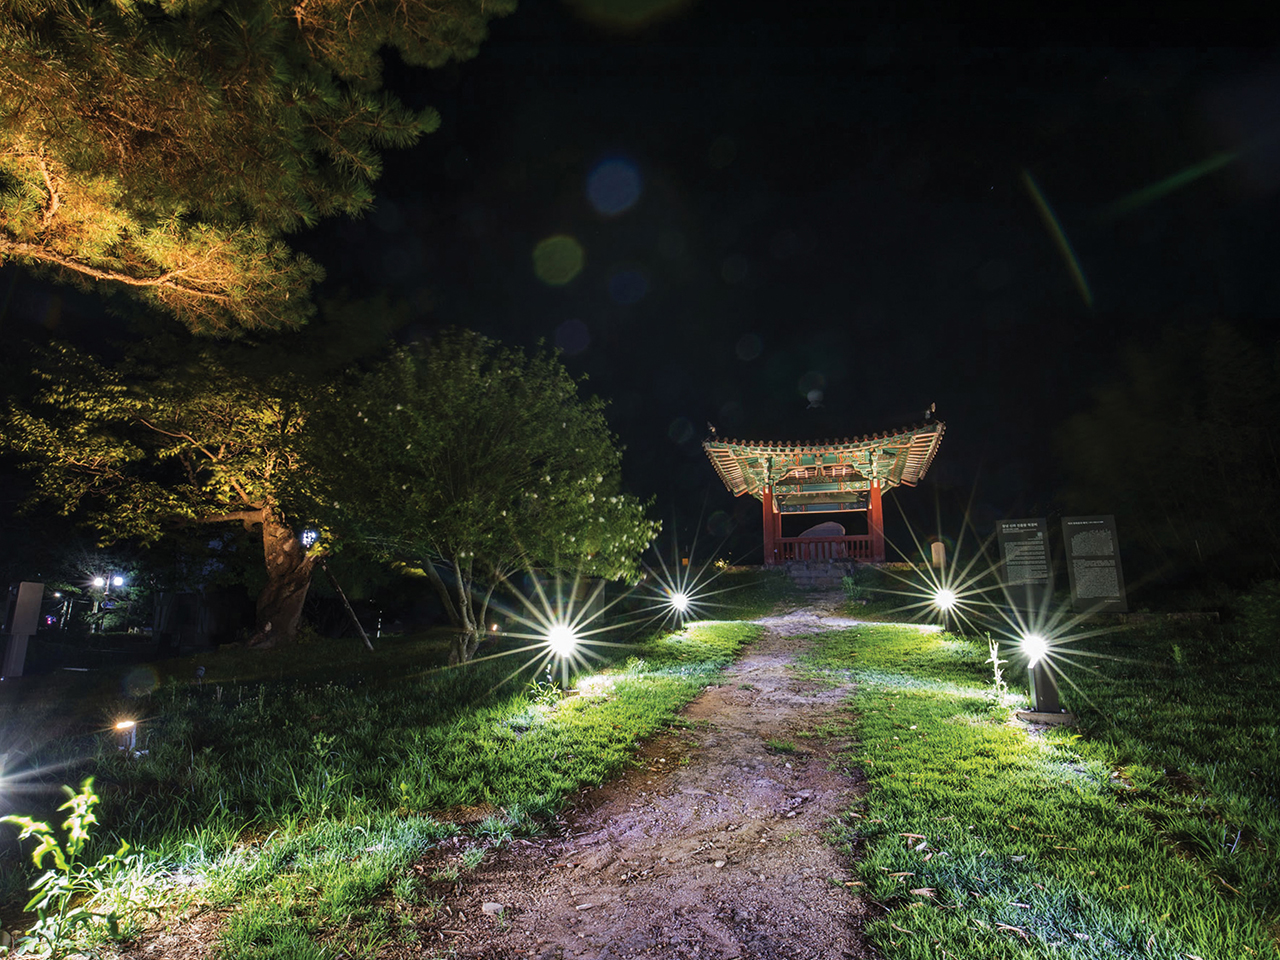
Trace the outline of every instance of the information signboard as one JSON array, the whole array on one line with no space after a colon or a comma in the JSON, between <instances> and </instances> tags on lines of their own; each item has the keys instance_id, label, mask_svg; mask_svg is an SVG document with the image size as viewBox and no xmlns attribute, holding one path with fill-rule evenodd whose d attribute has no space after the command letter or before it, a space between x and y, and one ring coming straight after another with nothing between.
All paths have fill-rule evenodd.
<instances>
[{"instance_id":1,"label":"information signboard","mask_svg":"<svg viewBox=\"0 0 1280 960\"><path fill-rule=\"evenodd\" d=\"M1074 611L1097 613L1127 613L1127 603L1114 517L1109 516L1067 517L1062 520L1063 538L1067 561L1073 607Z\"/></svg>"},{"instance_id":2,"label":"information signboard","mask_svg":"<svg viewBox=\"0 0 1280 960\"><path fill-rule=\"evenodd\" d=\"M37 632L44 591L43 583L25 581L10 586L3 619L0 628L9 637L5 647L2 677L22 676L29 638Z\"/></svg>"},{"instance_id":3,"label":"information signboard","mask_svg":"<svg viewBox=\"0 0 1280 960\"><path fill-rule=\"evenodd\" d=\"M1039 609L1048 602L1053 590L1053 578L1046 519L1001 520L997 531L1002 563L1001 570L1010 600L1016 605L1027 610Z\"/></svg>"}]
</instances>

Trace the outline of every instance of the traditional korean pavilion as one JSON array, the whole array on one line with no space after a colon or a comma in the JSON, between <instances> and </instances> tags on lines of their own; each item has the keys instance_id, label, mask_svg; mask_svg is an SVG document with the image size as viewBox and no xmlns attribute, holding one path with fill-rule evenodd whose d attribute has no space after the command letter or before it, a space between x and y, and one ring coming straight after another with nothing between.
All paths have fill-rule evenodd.
<instances>
[{"instance_id":1,"label":"traditional korean pavilion","mask_svg":"<svg viewBox=\"0 0 1280 960\"><path fill-rule=\"evenodd\" d=\"M869 562L884 562L885 552L882 493L898 485L914 486L924 477L937 451L946 426L942 421L930 419L924 423L894 431L853 438L809 442L722 440L712 435L703 445L714 467L730 492L737 496L748 494L762 501L764 525L764 564L778 565L788 561L848 559ZM865 512L869 533L840 536L782 536L783 514L836 513Z\"/></svg>"}]
</instances>

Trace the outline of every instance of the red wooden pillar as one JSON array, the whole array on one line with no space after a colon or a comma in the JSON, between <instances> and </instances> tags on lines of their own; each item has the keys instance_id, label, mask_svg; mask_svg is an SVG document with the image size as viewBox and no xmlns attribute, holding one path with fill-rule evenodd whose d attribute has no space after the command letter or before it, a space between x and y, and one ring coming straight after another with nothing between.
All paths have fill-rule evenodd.
<instances>
[{"instance_id":1,"label":"red wooden pillar","mask_svg":"<svg viewBox=\"0 0 1280 960\"><path fill-rule=\"evenodd\" d=\"M777 528L775 519L773 499L773 493L771 485L765 485L762 498L763 514L764 556L764 564L769 567L778 563L776 544Z\"/></svg>"},{"instance_id":2,"label":"red wooden pillar","mask_svg":"<svg viewBox=\"0 0 1280 960\"><path fill-rule=\"evenodd\" d=\"M868 512L868 522L871 541L871 558L873 562L885 562L885 548L881 488L878 479L872 479L869 493Z\"/></svg>"}]
</instances>

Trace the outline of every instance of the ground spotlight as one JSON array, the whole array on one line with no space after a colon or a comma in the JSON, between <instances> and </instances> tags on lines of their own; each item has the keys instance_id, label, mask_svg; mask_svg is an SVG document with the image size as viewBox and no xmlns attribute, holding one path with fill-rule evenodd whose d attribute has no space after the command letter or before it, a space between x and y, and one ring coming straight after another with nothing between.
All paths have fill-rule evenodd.
<instances>
[{"instance_id":1,"label":"ground spotlight","mask_svg":"<svg viewBox=\"0 0 1280 960\"><path fill-rule=\"evenodd\" d=\"M678 591L670 594L668 601L673 610L682 615L689 611L691 604L691 598L684 591Z\"/></svg>"},{"instance_id":2,"label":"ground spotlight","mask_svg":"<svg viewBox=\"0 0 1280 960\"><path fill-rule=\"evenodd\" d=\"M119 749L131 753L135 750L136 743L137 723L131 719L122 719L113 725L119 737Z\"/></svg>"}]
</instances>

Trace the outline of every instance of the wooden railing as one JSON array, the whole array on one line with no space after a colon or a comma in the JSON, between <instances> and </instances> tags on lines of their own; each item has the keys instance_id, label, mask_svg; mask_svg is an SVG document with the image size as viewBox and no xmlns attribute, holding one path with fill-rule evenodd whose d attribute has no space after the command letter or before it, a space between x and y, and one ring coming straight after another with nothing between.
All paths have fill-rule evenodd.
<instances>
[{"instance_id":1,"label":"wooden railing","mask_svg":"<svg viewBox=\"0 0 1280 960\"><path fill-rule=\"evenodd\" d=\"M839 537L809 537L779 538L775 542L780 562L793 561L826 561L840 559L849 559L866 562L872 560L872 539L870 535L856 535Z\"/></svg>"}]
</instances>

